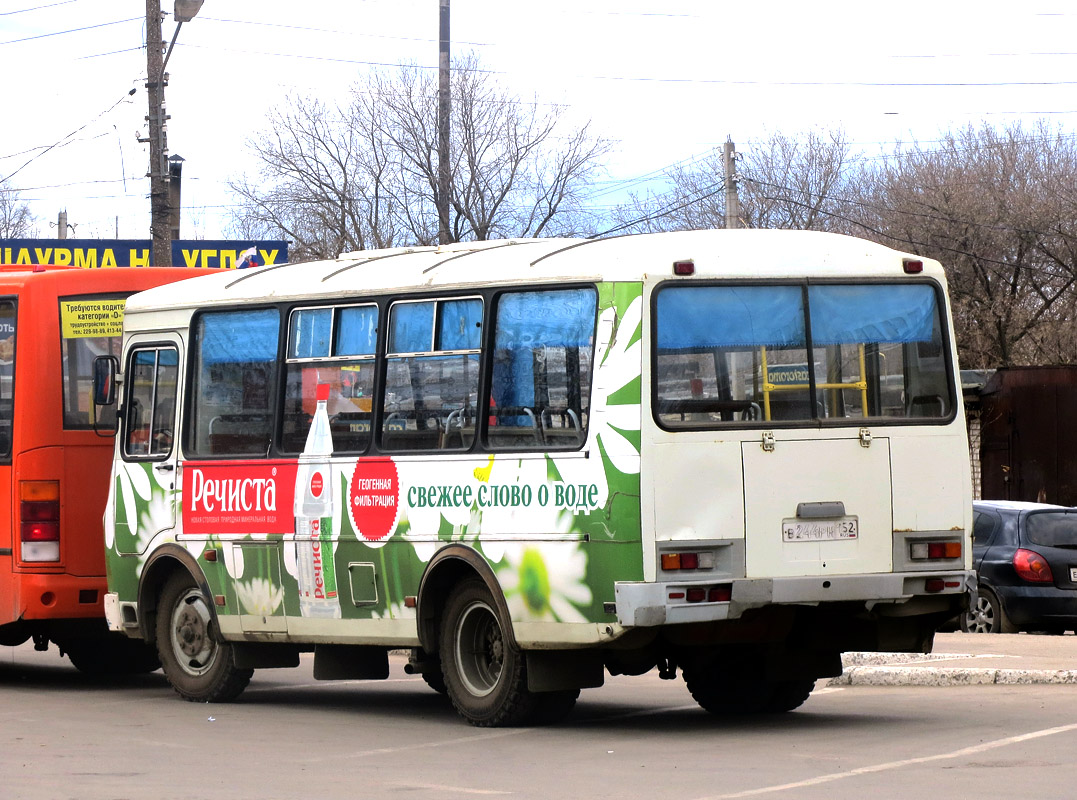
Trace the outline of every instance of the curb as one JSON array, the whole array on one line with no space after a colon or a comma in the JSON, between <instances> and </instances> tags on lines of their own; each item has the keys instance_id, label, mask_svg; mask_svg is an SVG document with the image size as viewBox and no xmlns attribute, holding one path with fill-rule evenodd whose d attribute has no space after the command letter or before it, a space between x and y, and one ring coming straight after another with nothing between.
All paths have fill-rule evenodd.
<instances>
[{"instance_id":1,"label":"curb","mask_svg":"<svg viewBox=\"0 0 1077 800\"><path fill-rule=\"evenodd\" d=\"M1077 670L1053 670L951 667L924 666L925 662L949 660L968 660L998 658L989 655L955 654L845 653L843 657L843 675L828 680L827 686L916 686L1029 685L1038 684L1077 685Z\"/></svg>"},{"instance_id":2,"label":"curb","mask_svg":"<svg viewBox=\"0 0 1077 800\"><path fill-rule=\"evenodd\" d=\"M845 669L842 675L829 680L827 686L958 686L981 685L1077 684L1077 670L1028 670L1006 669L877 666L857 666Z\"/></svg>"}]
</instances>

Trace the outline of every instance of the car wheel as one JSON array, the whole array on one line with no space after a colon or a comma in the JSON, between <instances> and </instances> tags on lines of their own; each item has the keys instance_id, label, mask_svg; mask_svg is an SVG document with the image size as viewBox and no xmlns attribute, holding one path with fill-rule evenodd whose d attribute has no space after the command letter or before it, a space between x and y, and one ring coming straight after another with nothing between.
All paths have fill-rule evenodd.
<instances>
[{"instance_id":1,"label":"car wheel","mask_svg":"<svg viewBox=\"0 0 1077 800\"><path fill-rule=\"evenodd\" d=\"M962 631L973 633L1012 633L1016 630L1005 614L996 595L990 589L980 588L978 594L976 604L961 616L961 627Z\"/></svg>"}]
</instances>

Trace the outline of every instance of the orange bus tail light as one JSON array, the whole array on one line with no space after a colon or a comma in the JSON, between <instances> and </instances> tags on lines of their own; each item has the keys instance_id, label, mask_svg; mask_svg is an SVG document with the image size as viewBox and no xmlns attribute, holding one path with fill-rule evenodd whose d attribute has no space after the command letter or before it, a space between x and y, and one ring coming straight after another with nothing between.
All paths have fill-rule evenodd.
<instances>
[{"instance_id":1,"label":"orange bus tail light","mask_svg":"<svg viewBox=\"0 0 1077 800\"><path fill-rule=\"evenodd\" d=\"M60 497L58 481L21 481L20 486L20 522L21 560L25 562L58 562L60 558Z\"/></svg>"}]
</instances>

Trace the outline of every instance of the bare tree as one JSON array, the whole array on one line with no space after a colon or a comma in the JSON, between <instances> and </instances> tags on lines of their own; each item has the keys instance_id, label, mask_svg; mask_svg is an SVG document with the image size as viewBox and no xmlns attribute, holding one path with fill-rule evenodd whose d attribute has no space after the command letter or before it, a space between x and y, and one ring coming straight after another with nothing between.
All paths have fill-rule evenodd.
<instances>
[{"instance_id":1,"label":"bare tree","mask_svg":"<svg viewBox=\"0 0 1077 800\"><path fill-rule=\"evenodd\" d=\"M34 228L35 219L31 213L28 205L22 202L18 190L14 189L5 181L0 182L0 238L24 238L32 235Z\"/></svg>"},{"instance_id":2,"label":"bare tree","mask_svg":"<svg viewBox=\"0 0 1077 800\"><path fill-rule=\"evenodd\" d=\"M367 129L358 126L350 108L329 107L315 99L291 98L275 122L248 143L261 162L261 174L256 182L243 175L229 183L242 202L233 224L238 233L245 237L268 236L274 238L281 236L292 241L291 256L293 260L333 257L342 252L394 245L393 227L386 225L379 191L382 175L370 175L370 165L378 160L365 150Z\"/></svg>"},{"instance_id":3,"label":"bare tree","mask_svg":"<svg viewBox=\"0 0 1077 800\"><path fill-rule=\"evenodd\" d=\"M812 131L796 136L789 136L779 133L762 142L752 143L747 150L743 172L742 206L747 227L778 228L848 232L848 201L850 194L855 195L857 172L850 144L844 131L840 129L823 134Z\"/></svg>"},{"instance_id":4,"label":"bare tree","mask_svg":"<svg viewBox=\"0 0 1077 800\"><path fill-rule=\"evenodd\" d=\"M1041 122L1028 131L1017 123L1003 130L972 126L948 135L930 147L915 144L898 150L893 158L879 164L865 193L860 220L867 235L885 243L939 258L947 267L962 363L970 368L1072 362L1077 358L1074 333L1074 289L1077 278L1077 217L1072 178L1077 168L1077 145L1072 137Z\"/></svg>"},{"instance_id":5,"label":"bare tree","mask_svg":"<svg viewBox=\"0 0 1077 800\"><path fill-rule=\"evenodd\" d=\"M812 132L794 136L778 133L762 141L747 144L739 154L737 169L741 202L740 225L746 227L845 230L844 195L849 191L851 148L843 131L834 131L825 135ZM620 229L639 231L681 230L725 227L723 151L720 147L689 163L676 165L664 174L668 190L633 197L630 203L616 210L614 215Z\"/></svg>"},{"instance_id":6,"label":"bare tree","mask_svg":"<svg viewBox=\"0 0 1077 800\"><path fill-rule=\"evenodd\" d=\"M432 244L437 242L437 76L414 66L392 74L374 71L365 85L355 86L348 106L332 108L310 98L292 98L287 108L275 113L272 126L248 143L262 165L257 179L240 177L229 184L242 201L234 227L246 235L276 231L292 240L294 258L333 256L342 251L413 244ZM453 241L574 234L590 225L584 191L596 175L611 143L590 133L588 124L573 128L560 108L542 111L537 103L526 103L500 88L472 56L455 64L452 80L452 100L450 228Z\"/></svg>"}]
</instances>

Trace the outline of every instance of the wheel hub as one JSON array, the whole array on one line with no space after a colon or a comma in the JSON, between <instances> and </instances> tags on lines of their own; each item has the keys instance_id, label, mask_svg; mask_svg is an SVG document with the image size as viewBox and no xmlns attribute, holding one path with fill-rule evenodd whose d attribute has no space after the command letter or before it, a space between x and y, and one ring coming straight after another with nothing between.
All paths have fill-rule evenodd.
<instances>
[{"instance_id":1,"label":"wheel hub","mask_svg":"<svg viewBox=\"0 0 1077 800\"><path fill-rule=\"evenodd\" d=\"M204 648L206 636L205 628L200 617L188 608L181 613L177 628L177 635L180 648L184 654L192 657L197 655Z\"/></svg>"},{"instance_id":2,"label":"wheel hub","mask_svg":"<svg viewBox=\"0 0 1077 800\"><path fill-rule=\"evenodd\" d=\"M192 588L174 607L171 620L171 647L181 668L190 675L195 676L203 674L212 666L217 649L210 632L211 613L199 590Z\"/></svg>"}]
</instances>

